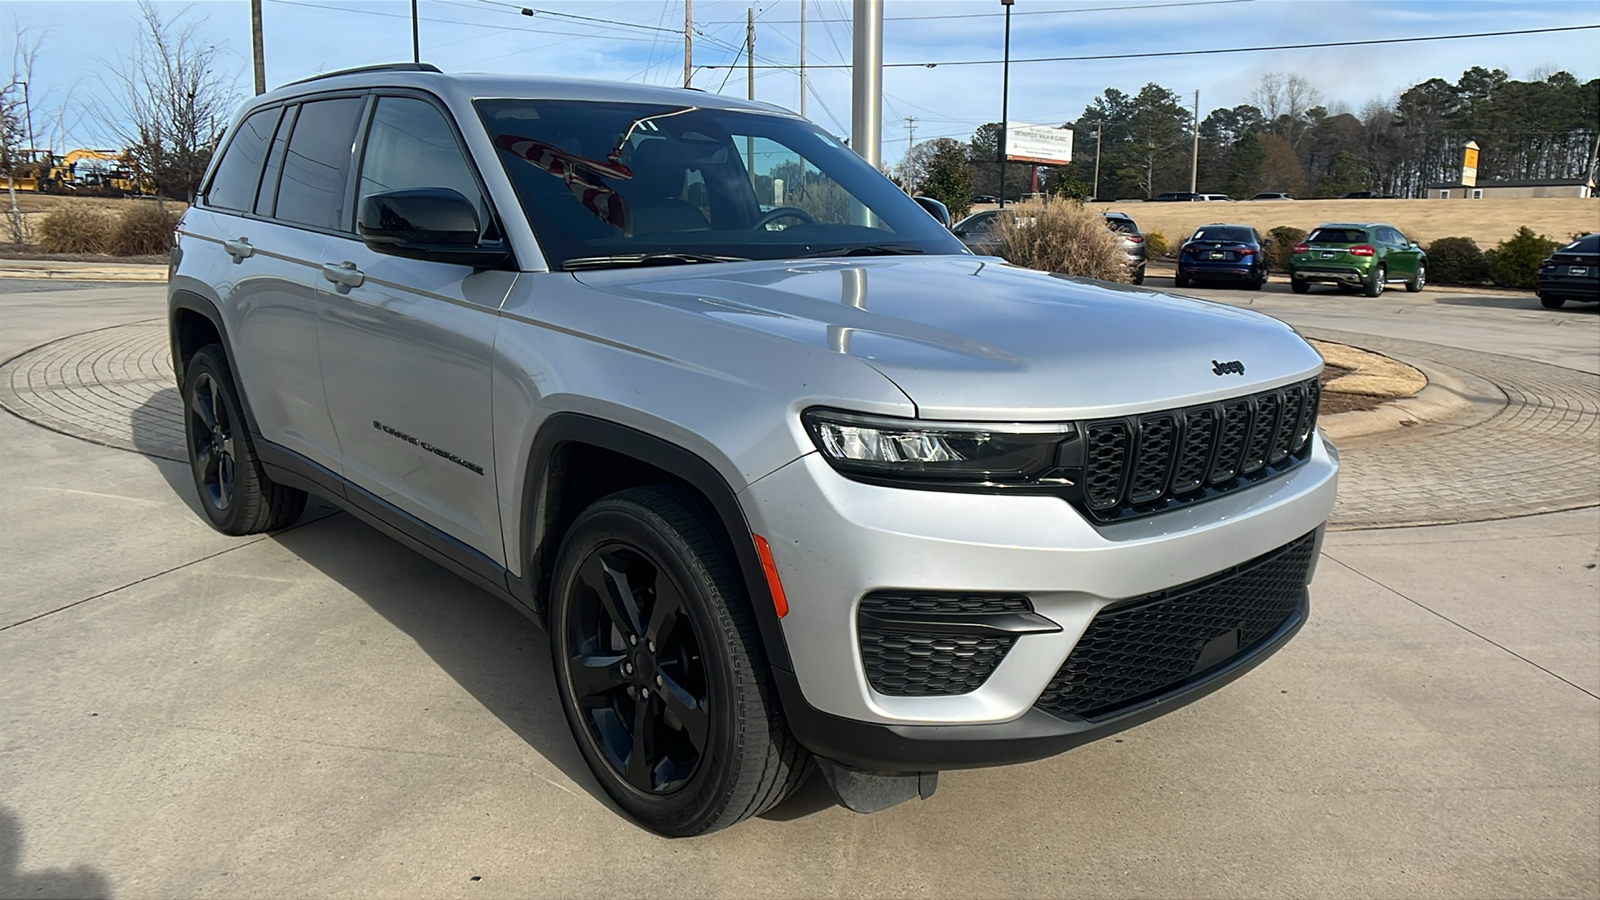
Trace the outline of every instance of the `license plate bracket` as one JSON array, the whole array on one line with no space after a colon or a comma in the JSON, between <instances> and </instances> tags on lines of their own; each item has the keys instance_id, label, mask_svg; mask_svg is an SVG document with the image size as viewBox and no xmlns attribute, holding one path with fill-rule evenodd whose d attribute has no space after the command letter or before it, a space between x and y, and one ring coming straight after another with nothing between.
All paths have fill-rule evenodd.
<instances>
[{"instance_id":1,"label":"license plate bracket","mask_svg":"<svg viewBox=\"0 0 1600 900\"><path fill-rule=\"evenodd\" d=\"M1333 259L1337 254L1333 251L1321 251L1320 258L1325 259Z\"/></svg>"},{"instance_id":2,"label":"license plate bracket","mask_svg":"<svg viewBox=\"0 0 1600 900\"><path fill-rule=\"evenodd\" d=\"M1569 266L1569 275L1574 276L1584 276L1588 274L1588 266Z\"/></svg>"}]
</instances>

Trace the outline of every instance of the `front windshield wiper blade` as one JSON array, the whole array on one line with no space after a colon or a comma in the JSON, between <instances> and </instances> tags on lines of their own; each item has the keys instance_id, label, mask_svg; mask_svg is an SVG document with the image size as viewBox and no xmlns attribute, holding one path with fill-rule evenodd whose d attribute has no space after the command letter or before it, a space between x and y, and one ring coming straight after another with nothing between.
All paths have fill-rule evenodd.
<instances>
[{"instance_id":1,"label":"front windshield wiper blade","mask_svg":"<svg viewBox=\"0 0 1600 900\"><path fill-rule=\"evenodd\" d=\"M911 255L925 253L924 249L918 246L903 244L876 244L874 245L862 245L824 249L798 254L795 258L889 255Z\"/></svg>"},{"instance_id":2,"label":"front windshield wiper blade","mask_svg":"<svg viewBox=\"0 0 1600 900\"><path fill-rule=\"evenodd\" d=\"M662 252L604 256L585 257L569 259L563 263L562 270L569 271L622 267L748 261L745 257L685 253Z\"/></svg>"}]
</instances>

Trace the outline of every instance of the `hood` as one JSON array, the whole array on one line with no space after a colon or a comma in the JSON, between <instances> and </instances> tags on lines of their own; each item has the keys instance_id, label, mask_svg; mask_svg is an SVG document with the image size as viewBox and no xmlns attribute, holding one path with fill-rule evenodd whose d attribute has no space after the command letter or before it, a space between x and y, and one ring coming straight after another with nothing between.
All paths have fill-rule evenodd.
<instances>
[{"instance_id":1,"label":"hood","mask_svg":"<svg viewBox=\"0 0 1600 900\"><path fill-rule=\"evenodd\" d=\"M1308 377L1321 367L1321 357L1285 324L1264 315L1134 287L1060 277L1011 266L992 258L937 256L754 262L580 272L575 277L593 288L639 301L662 304L859 360L893 381L916 404L919 417L934 419L1029 420L1071 419L1124 414L1218 400Z\"/></svg>"}]
</instances>

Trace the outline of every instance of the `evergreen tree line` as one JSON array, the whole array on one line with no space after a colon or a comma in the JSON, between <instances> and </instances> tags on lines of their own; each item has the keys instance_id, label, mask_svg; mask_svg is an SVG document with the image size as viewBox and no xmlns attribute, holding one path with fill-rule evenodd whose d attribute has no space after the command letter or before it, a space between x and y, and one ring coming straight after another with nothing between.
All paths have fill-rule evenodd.
<instances>
[{"instance_id":1,"label":"evergreen tree line","mask_svg":"<svg viewBox=\"0 0 1600 900\"><path fill-rule=\"evenodd\" d=\"M1245 104L1212 110L1200 120L1196 190L1245 198L1264 191L1285 192L1300 198L1336 197L1353 190L1398 197L1423 197L1429 184L1458 182L1464 145L1475 140L1480 149L1478 181L1594 177L1600 148L1600 78L1581 83L1565 70L1514 81L1505 71L1472 67L1453 84L1437 77L1409 87L1391 102L1373 100L1356 112L1325 105L1318 87L1302 75L1277 73L1264 76ZM1189 190L1194 136L1192 110L1176 92L1151 82L1132 95L1109 87L1067 126L1074 130L1074 164L1047 170L1041 187L1048 192L1108 199L1143 199L1164 191ZM964 209L971 196L946 196L963 181L972 194L999 195L998 123L982 125L965 144L945 138L919 144L907 155L903 182ZM1031 188L1029 166L1013 163L1007 167L1006 197L1015 200ZM1095 184L1097 130L1099 134L1099 184Z\"/></svg>"}]
</instances>

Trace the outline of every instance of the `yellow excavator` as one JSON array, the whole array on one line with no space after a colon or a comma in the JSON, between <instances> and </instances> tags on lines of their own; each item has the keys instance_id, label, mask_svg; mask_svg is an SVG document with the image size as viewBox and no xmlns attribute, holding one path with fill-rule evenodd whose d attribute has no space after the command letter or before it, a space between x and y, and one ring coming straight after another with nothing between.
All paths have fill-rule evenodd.
<instances>
[{"instance_id":1,"label":"yellow excavator","mask_svg":"<svg viewBox=\"0 0 1600 900\"><path fill-rule=\"evenodd\" d=\"M15 180L16 190L60 194L68 193L104 196L151 195L156 191L153 182L131 165L126 152L80 148L58 157L47 150L26 150Z\"/></svg>"}]
</instances>

